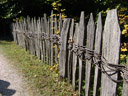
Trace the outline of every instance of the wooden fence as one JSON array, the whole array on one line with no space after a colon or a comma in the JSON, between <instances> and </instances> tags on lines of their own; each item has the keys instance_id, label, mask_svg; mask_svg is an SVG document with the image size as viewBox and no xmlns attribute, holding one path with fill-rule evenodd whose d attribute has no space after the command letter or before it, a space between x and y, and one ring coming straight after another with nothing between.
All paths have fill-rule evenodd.
<instances>
[{"instance_id":1,"label":"wooden fence","mask_svg":"<svg viewBox=\"0 0 128 96\"><path fill-rule=\"evenodd\" d=\"M99 13L99 14L96 26L95 28L95 25L92 12L90 15L90 17L86 27L85 23L85 19L84 12L81 12L80 20L79 23L74 22L74 19L69 18L65 18L63 21L61 18L61 13L59 17L59 19L57 16L53 16L53 12L51 12L51 17L49 18L46 17L46 14L44 14L44 17L40 18L37 21L36 18L30 18L28 17L21 22L17 22L13 24L13 33L14 41L21 46L27 50L32 54L38 56L42 61L43 62L48 64L52 66L56 64L59 64L59 74L61 79L63 79L67 78L69 83L72 83L73 87L75 90L79 89L79 95L92 96L115 96L119 95L120 92L118 84L123 84L121 83L117 83L121 81L118 80L121 72L125 80L124 81L123 88L123 92L122 96L128 96L128 85L126 84L127 76L127 70L125 66L119 65L120 61L120 52L121 32L116 9L114 9L109 11L108 10L104 26L104 28L102 22L101 13Z\"/></svg>"}]
</instances>

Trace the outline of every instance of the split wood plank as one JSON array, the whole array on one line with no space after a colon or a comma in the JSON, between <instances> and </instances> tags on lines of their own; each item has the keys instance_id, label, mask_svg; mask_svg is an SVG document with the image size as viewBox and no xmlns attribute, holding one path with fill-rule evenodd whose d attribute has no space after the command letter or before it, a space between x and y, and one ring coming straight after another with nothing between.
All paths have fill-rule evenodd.
<instances>
[{"instance_id":1,"label":"split wood plank","mask_svg":"<svg viewBox=\"0 0 128 96\"><path fill-rule=\"evenodd\" d=\"M78 38L78 44L79 46L83 46L84 42L85 30L85 22L84 11L81 12L81 13L79 25L79 30L78 35L79 33ZM81 95L82 83L82 68L83 62L79 57L79 96ZM83 59L83 56L82 57Z\"/></svg>"},{"instance_id":2,"label":"split wood plank","mask_svg":"<svg viewBox=\"0 0 128 96\"><path fill-rule=\"evenodd\" d=\"M96 31L95 40L95 52L99 54L101 54L101 45L102 41L101 43L102 39L102 22L101 13L100 11L98 18ZM93 94L93 96L97 96L98 86L98 82L99 78L98 80L99 76L98 78L99 74L99 71L98 66L95 66L94 80Z\"/></svg>"},{"instance_id":3,"label":"split wood plank","mask_svg":"<svg viewBox=\"0 0 128 96\"><path fill-rule=\"evenodd\" d=\"M44 47L44 41L40 40L40 44L41 56L41 61L44 62L44 50L45 52ZM44 32L44 20L42 16L41 21L41 26L40 24L41 28L41 33Z\"/></svg>"},{"instance_id":4,"label":"split wood plank","mask_svg":"<svg viewBox=\"0 0 128 96\"><path fill-rule=\"evenodd\" d=\"M64 79L64 78L66 74L65 75L66 71L65 73L66 67L66 65L67 61L66 63L67 59L67 41L69 29L70 19L69 18L65 18L63 25L62 31L61 34L61 38L60 42L61 42L60 48L59 59L59 64L60 74L60 78Z\"/></svg>"},{"instance_id":5,"label":"split wood plank","mask_svg":"<svg viewBox=\"0 0 128 96\"><path fill-rule=\"evenodd\" d=\"M76 88L76 68L77 70L76 66L77 68L78 58L77 56L74 52L73 54L73 59L72 72L72 83L74 91ZM74 43L78 45L78 37L79 33L77 32L79 32L78 23L76 23L75 26L75 30L73 38ZM73 50L75 47L76 46L73 46Z\"/></svg>"},{"instance_id":6,"label":"split wood plank","mask_svg":"<svg viewBox=\"0 0 128 96\"><path fill-rule=\"evenodd\" d=\"M47 57L48 53L47 55L47 44L46 40L43 40L43 48L44 56L43 60L44 58L44 63L47 63L47 59L48 61ZM44 32L47 33L47 18L45 13L44 16L43 20L44 18L44 24L43 22L44 26L43 24L44 28Z\"/></svg>"},{"instance_id":7,"label":"split wood plank","mask_svg":"<svg viewBox=\"0 0 128 96\"><path fill-rule=\"evenodd\" d=\"M104 29L103 34L103 43L102 52L102 56L104 56L108 62L109 63L115 64L119 64L120 52L120 42L121 32L120 28L117 14L117 10L115 9L111 10L107 12L107 17L106 17ZM109 79L106 75L102 73L101 82L101 96L116 96L117 83L116 83ZM111 75L114 73L110 72L106 72L114 79L117 80L118 76L118 74ZM104 65L105 70L109 70L105 67Z\"/></svg>"},{"instance_id":8,"label":"split wood plank","mask_svg":"<svg viewBox=\"0 0 128 96\"><path fill-rule=\"evenodd\" d=\"M70 83L71 79L71 74L72 68L72 64L73 60L72 62L73 58L73 54L70 49L69 51L68 49L68 59L67 66L68 64L67 68L68 66L68 73L67 71L68 75L68 83ZM69 35L69 39L72 40L73 40L73 36L74 28L74 19L72 19L71 22L70 30Z\"/></svg>"},{"instance_id":9,"label":"split wood plank","mask_svg":"<svg viewBox=\"0 0 128 96\"><path fill-rule=\"evenodd\" d=\"M58 27L57 22L57 17L55 15L54 22L54 34L57 34L57 28L58 30L57 25ZM55 48L54 52L55 51L54 55L55 57L55 64L59 63L58 62L57 57L57 45L53 45L55 46L54 50Z\"/></svg>"},{"instance_id":10,"label":"split wood plank","mask_svg":"<svg viewBox=\"0 0 128 96\"><path fill-rule=\"evenodd\" d=\"M46 63L49 64L49 59L48 57L49 53L49 49L48 42L49 41L45 40L45 48L46 54L45 52ZM49 33L48 30L49 30L48 27L48 21L45 13L44 16L44 23L45 33L48 34Z\"/></svg>"},{"instance_id":11,"label":"split wood plank","mask_svg":"<svg viewBox=\"0 0 128 96\"><path fill-rule=\"evenodd\" d=\"M60 34L61 34L63 22L61 17L61 13L60 12L59 19L59 30Z\"/></svg>"},{"instance_id":12,"label":"split wood plank","mask_svg":"<svg viewBox=\"0 0 128 96\"><path fill-rule=\"evenodd\" d=\"M92 12L90 15L90 18L88 22L87 29L87 43L86 47L91 50L93 50L94 46L94 40L95 30L95 26ZM90 83L91 73L92 63L92 59L88 60L86 60L86 74L85 78L86 76L85 81L85 96L89 96L90 92L89 94L90 88ZM86 55L89 55L87 52Z\"/></svg>"},{"instance_id":13,"label":"split wood plank","mask_svg":"<svg viewBox=\"0 0 128 96\"><path fill-rule=\"evenodd\" d=\"M47 59L48 57L47 62L50 66L50 62L48 61L52 60L50 58L51 54L50 56L50 42L51 41L47 40L47 57L48 55ZM49 36L50 32L50 20L48 18L47 25L47 33Z\"/></svg>"},{"instance_id":14,"label":"split wood plank","mask_svg":"<svg viewBox=\"0 0 128 96\"><path fill-rule=\"evenodd\" d=\"M53 9L51 12L50 25L50 35L53 35L54 24L53 26L54 23L53 22L54 19L53 16ZM53 65L54 58L53 55L53 43L51 41L50 47L51 45L50 49L51 47L51 55L50 60L51 58L50 62L50 65Z\"/></svg>"}]
</instances>

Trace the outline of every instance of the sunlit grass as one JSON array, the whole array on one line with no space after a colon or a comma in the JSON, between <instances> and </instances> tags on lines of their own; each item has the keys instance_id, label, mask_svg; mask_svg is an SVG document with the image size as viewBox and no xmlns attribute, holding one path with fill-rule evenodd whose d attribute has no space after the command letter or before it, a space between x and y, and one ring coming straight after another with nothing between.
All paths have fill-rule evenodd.
<instances>
[{"instance_id":1,"label":"sunlit grass","mask_svg":"<svg viewBox=\"0 0 128 96\"><path fill-rule=\"evenodd\" d=\"M0 50L12 63L13 64L22 72L24 77L26 77L29 83L33 89L37 90L37 92L41 93L41 96L75 96L79 95L77 93L73 91L72 86L64 82L59 81L58 78L58 74L57 74L54 72L50 71L50 67L46 64L44 64L35 56L29 54L29 52L26 52L25 49L22 48L15 44L14 42L10 41L0 41Z\"/></svg>"}]
</instances>

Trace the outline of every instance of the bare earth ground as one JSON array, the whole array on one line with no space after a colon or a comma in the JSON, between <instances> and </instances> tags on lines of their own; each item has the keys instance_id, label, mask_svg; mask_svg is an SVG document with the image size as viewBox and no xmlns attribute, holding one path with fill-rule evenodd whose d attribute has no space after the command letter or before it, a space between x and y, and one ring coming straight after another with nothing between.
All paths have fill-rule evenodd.
<instances>
[{"instance_id":1,"label":"bare earth ground","mask_svg":"<svg viewBox=\"0 0 128 96\"><path fill-rule=\"evenodd\" d=\"M20 72L17 71L15 67L11 64L10 65L10 61L6 59L8 58L4 57L2 53L0 51L0 96L33 96L33 95L28 85L25 81L23 77Z\"/></svg>"}]
</instances>

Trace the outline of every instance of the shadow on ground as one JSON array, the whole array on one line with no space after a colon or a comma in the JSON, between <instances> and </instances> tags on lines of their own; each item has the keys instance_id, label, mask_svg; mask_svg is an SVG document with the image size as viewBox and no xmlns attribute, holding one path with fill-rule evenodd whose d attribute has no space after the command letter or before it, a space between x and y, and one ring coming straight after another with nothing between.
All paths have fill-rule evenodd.
<instances>
[{"instance_id":1,"label":"shadow on ground","mask_svg":"<svg viewBox=\"0 0 128 96\"><path fill-rule=\"evenodd\" d=\"M13 41L13 38L11 37L1 37L0 35L0 40L11 41Z\"/></svg>"},{"instance_id":2,"label":"shadow on ground","mask_svg":"<svg viewBox=\"0 0 128 96\"><path fill-rule=\"evenodd\" d=\"M2 80L0 80L0 95L5 96L13 96L11 95L15 94L16 90L10 89L8 89L8 88L10 84L9 82Z\"/></svg>"}]
</instances>

